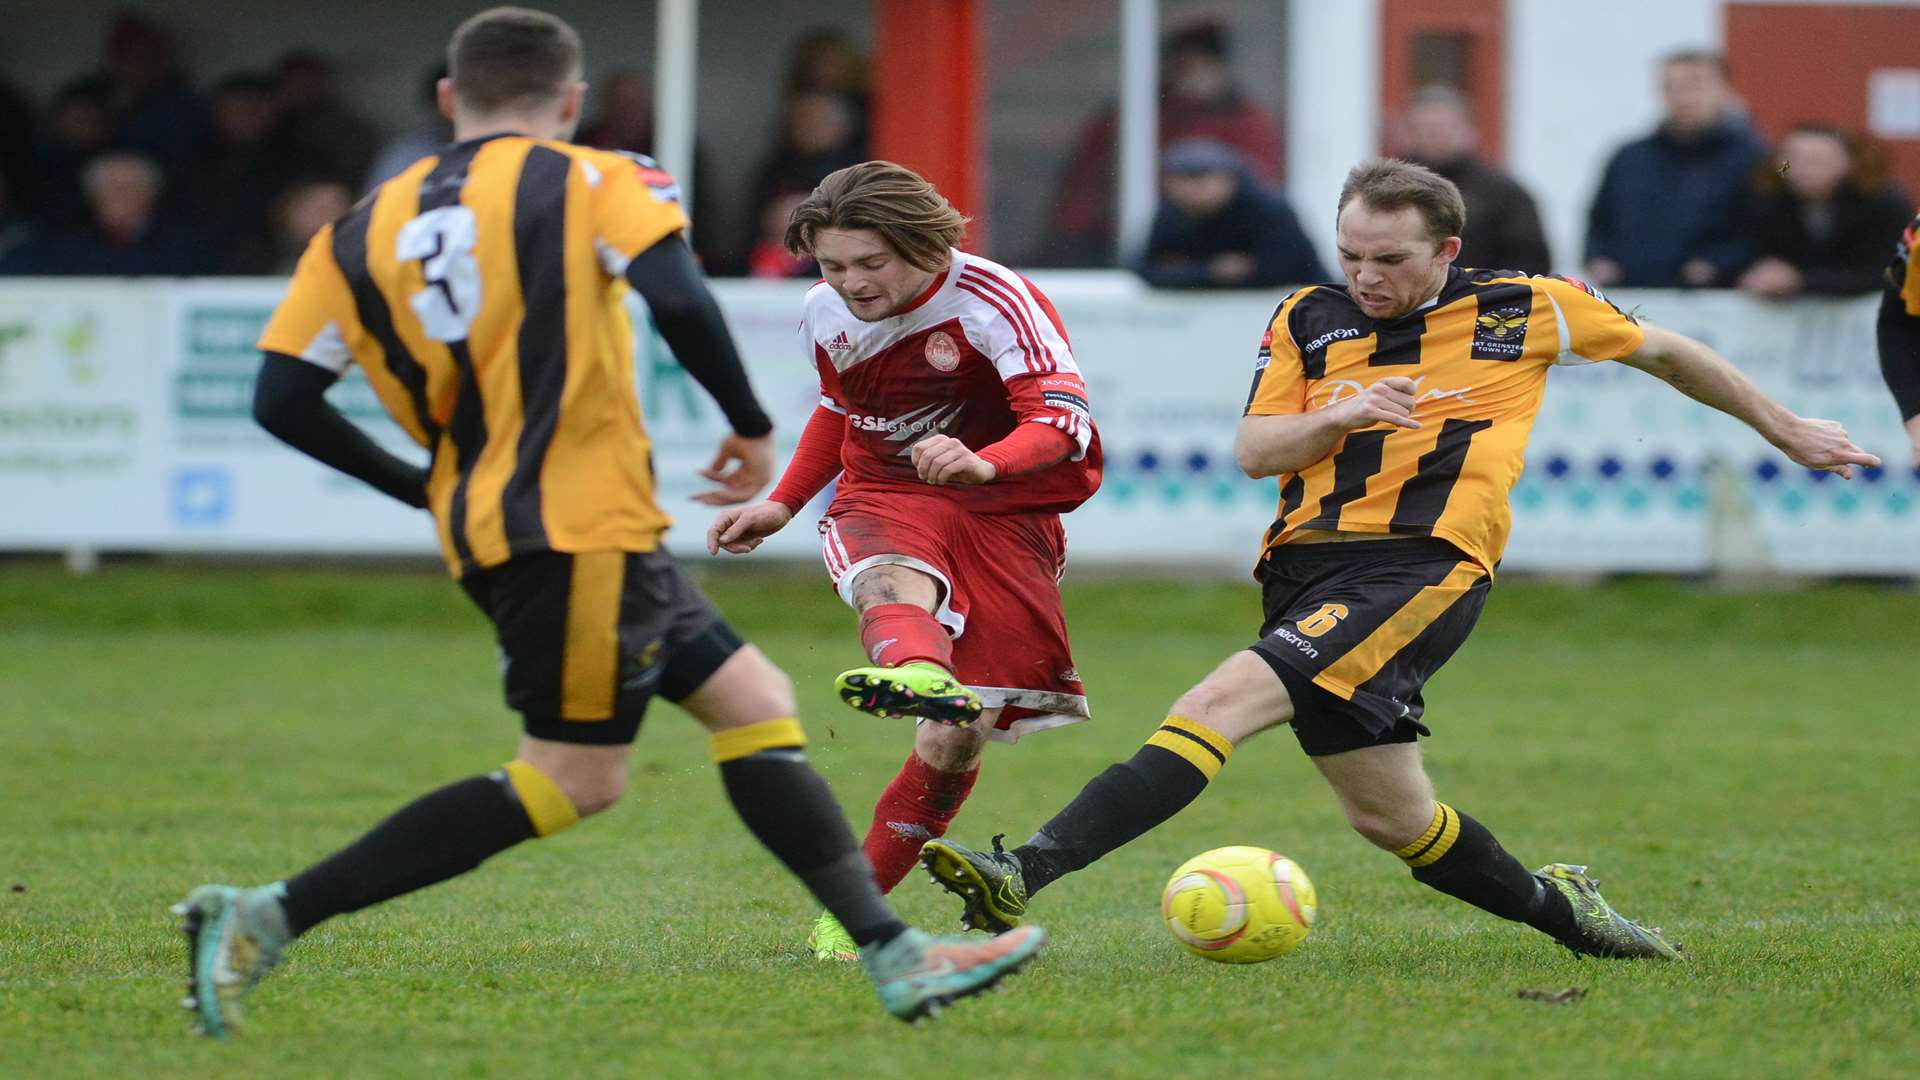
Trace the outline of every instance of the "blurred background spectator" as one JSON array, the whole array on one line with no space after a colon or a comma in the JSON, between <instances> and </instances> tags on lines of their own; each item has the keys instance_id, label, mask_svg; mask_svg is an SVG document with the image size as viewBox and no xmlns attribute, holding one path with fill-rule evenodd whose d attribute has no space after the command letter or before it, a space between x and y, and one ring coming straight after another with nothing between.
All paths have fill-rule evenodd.
<instances>
[{"instance_id":1,"label":"blurred background spectator","mask_svg":"<svg viewBox=\"0 0 1920 1080\"><path fill-rule=\"evenodd\" d=\"M97 156L84 168L82 183L91 218L85 225L63 229L51 229L33 236L13 251L1 272L53 276L189 275L209 272L212 267L201 236L192 229L161 214L164 174L154 160L134 150L116 150Z\"/></svg>"},{"instance_id":2,"label":"blurred background spectator","mask_svg":"<svg viewBox=\"0 0 1920 1080\"><path fill-rule=\"evenodd\" d=\"M327 174L327 156L303 140L295 125L284 116L273 78L263 73L238 73L224 78L212 94L213 134L197 155L189 178L192 215L204 231L217 273L260 274L269 272L273 263L270 218L271 207L299 178Z\"/></svg>"},{"instance_id":3,"label":"blurred background spectator","mask_svg":"<svg viewBox=\"0 0 1920 1080\"><path fill-rule=\"evenodd\" d=\"M753 220L759 223L770 204L793 192L809 193L828 174L867 159L866 145L859 138L854 108L841 95L811 90L790 97L783 107L780 128L774 149L757 170L752 199Z\"/></svg>"},{"instance_id":4,"label":"blurred background spectator","mask_svg":"<svg viewBox=\"0 0 1920 1080\"><path fill-rule=\"evenodd\" d=\"M1738 279L1738 288L1758 296L1777 298L1802 294L1864 294L1882 287L1890 237L1897 236L1912 212L1907 194L1887 179L1884 157L1874 147L1830 125L1804 122L1791 130L1779 146L1779 165L1762 168L1745 229L1757 258Z\"/></svg>"},{"instance_id":5,"label":"blurred background spectator","mask_svg":"<svg viewBox=\"0 0 1920 1080\"><path fill-rule=\"evenodd\" d=\"M1551 271L1551 261L1538 210L1530 194L1509 174L1476 158L1477 137L1466 98L1450 87L1430 86L1417 91L1402 117L1403 157L1432 168L1458 185L1468 210L1460 263L1468 267L1517 270L1538 275Z\"/></svg>"},{"instance_id":6,"label":"blurred background spectator","mask_svg":"<svg viewBox=\"0 0 1920 1080\"><path fill-rule=\"evenodd\" d=\"M359 177L366 173L380 144L373 125L344 101L339 94L336 65L319 51L301 48L285 53L277 63L274 86L279 112L294 137L319 155L328 176Z\"/></svg>"},{"instance_id":7,"label":"blurred background spectator","mask_svg":"<svg viewBox=\"0 0 1920 1080\"><path fill-rule=\"evenodd\" d=\"M654 150L654 108L650 78L640 72L624 69L615 71L602 78L587 98L588 117L572 141L602 149L652 155ZM709 272L737 272L736 261L714 226L709 185L708 154L696 141L692 204L691 238L695 251L704 261Z\"/></svg>"},{"instance_id":8,"label":"blurred background spectator","mask_svg":"<svg viewBox=\"0 0 1920 1080\"><path fill-rule=\"evenodd\" d=\"M145 153L162 167L168 182L177 181L185 172L211 128L206 104L192 89L185 75L177 68L173 36L146 17L128 12L116 16L107 30L100 69L76 81L74 89L103 102L112 115L116 144Z\"/></svg>"},{"instance_id":9,"label":"blurred background spectator","mask_svg":"<svg viewBox=\"0 0 1920 1080\"><path fill-rule=\"evenodd\" d=\"M273 233L269 264L264 272L276 275L291 274L311 237L325 226L346 214L354 200L351 190L343 180L328 178L307 178L295 182L280 195L270 211Z\"/></svg>"},{"instance_id":10,"label":"blurred background spectator","mask_svg":"<svg viewBox=\"0 0 1920 1080\"><path fill-rule=\"evenodd\" d=\"M1732 96L1723 58L1711 52L1685 51L1669 55L1660 66L1660 89L1667 113L1654 133L1621 147L1609 162L1590 211L1585 273L1594 284L1642 287L1728 286L1749 260L1751 250L1741 233L1751 172L1766 150Z\"/></svg>"},{"instance_id":11,"label":"blurred background spectator","mask_svg":"<svg viewBox=\"0 0 1920 1080\"><path fill-rule=\"evenodd\" d=\"M1148 283L1162 288L1250 288L1313 283L1328 280L1292 210L1281 195L1264 187L1240 152L1218 140L1198 137L1173 144L1162 158L1162 198L1139 270Z\"/></svg>"},{"instance_id":12,"label":"blurred background spectator","mask_svg":"<svg viewBox=\"0 0 1920 1080\"><path fill-rule=\"evenodd\" d=\"M1272 115L1241 93L1230 66L1230 34L1224 23L1210 20L1192 23L1169 34L1162 43L1159 136L1162 147L1190 138L1210 138L1238 150L1260 183L1276 187L1282 174L1283 146L1279 128ZM1113 261L1117 120L1116 107L1109 105L1085 127L1064 172L1053 218L1053 244L1043 261L1047 265L1111 265Z\"/></svg>"},{"instance_id":13,"label":"blurred background spectator","mask_svg":"<svg viewBox=\"0 0 1920 1080\"><path fill-rule=\"evenodd\" d=\"M807 197L811 189L783 191L775 195L760 208L757 236L748 257L748 275L757 278L801 278L818 276L818 265L812 257L790 253L785 246L785 235L793 210Z\"/></svg>"},{"instance_id":14,"label":"blurred background spectator","mask_svg":"<svg viewBox=\"0 0 1920 1080\"><path fill-rule=\"evenodd\" d=\"M867 143L870 107L866 55L852 39L837 28L824 27L810 31L794 45L789 55L785 86L789 100L803 95L817 93L830 94L842 100L849 110L853 142L864 147Z\"/></svg>"},{"instance_id":15,"label":"blurred background spectator","mask_svg":"<svg viewBox=\"0 0 1920 1080\"><path fill-rule=\"evenodd\" d=\"M89 160L115 143L115 122L103 92L99 88L75 84L61 90L49 109L44 128L33 154L34 184L22 189L21 202L39 222L51 228L74 227L87 221L88 211L80 176Z\"/></svg>"},{"instance_id":16,"label":"blurred background spectator","mask_svg":"<svg viewBox=\"0 0 1920 1080\"><path fill-rule=\"evenodd\" d=\"M416 100L417 121L411 128L387 141L377 152L362 184L362 192L368 191L403 171L408 165L430 154L434 154L451 141L452 130L450 121L439 113L437 97L438 82L447 77L447 67L444 61L431 67L423 74Z\"/></svg>"}]
</instances>

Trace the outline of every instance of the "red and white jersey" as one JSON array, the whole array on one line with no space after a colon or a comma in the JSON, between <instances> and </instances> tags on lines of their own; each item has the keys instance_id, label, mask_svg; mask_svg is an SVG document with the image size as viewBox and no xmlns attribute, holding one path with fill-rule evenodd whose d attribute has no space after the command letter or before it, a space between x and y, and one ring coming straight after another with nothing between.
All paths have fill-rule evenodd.
<instances>
[{"instance_id":1,"label":"red and white jersey","mask_svg":"<svg viewBox=\"0 0 1920 1080\"><path fill-rule=\"evenodd\" d=\"M873 323L856 318L833 288L822 281L807 294L800 334L818 372L824 406L847 416L839 484L844 491L900 489L943 492L980 513L1068 512L1093 494L1101 480L1101 450L1087 395L1064 328L1050 301L1026 278L990 260L953 249L949 268L903 312ZM950 435L976 451L1002 439L1023 422L1047 424L1068 434L1077 444L1069 460L1038 471L981 485L929 486L918 477L908 451L913 442L933 433Z\"/></svg>"}]
</instances>

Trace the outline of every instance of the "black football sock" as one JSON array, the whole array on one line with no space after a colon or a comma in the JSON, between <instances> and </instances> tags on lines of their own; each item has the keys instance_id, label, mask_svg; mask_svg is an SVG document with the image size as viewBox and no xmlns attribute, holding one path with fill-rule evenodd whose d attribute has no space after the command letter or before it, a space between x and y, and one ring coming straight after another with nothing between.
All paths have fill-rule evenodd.
<instances>
[{"instance_id":1,"label":"black football sock","mask_svg":"<svg viewBox=\"0 0 1920 1080\"><path fill-rule=\"evenodd\" d=\"M1194 800L1218 772L1233 751L1233 743L1206 726L1179 716L1169 716L1155 734L1126 762L1115 764L1088 783L1067 807L1054 816L1031 839L1011 852L1019 861L1029 897L1065 873L1076 872L1170 818Z\"/></svg>"},{"instance_id":2,"label":"black football sock","mask_svg":"<svg viewBox=\"0 0 1920 1080\"><path fill-rule=\"evenodd\" d=\"M516 760L494 774L469 778L434 791L399 810L349 846L286 881L282 903L290 930L296 935L333 916L351 912L440 882L473 869L491 856L525 840L557 831L578 820L576 810L550 779L525 763Z\"/></svg>"},{"instance_id":3,"label":"black football sock","mask_svg":"<svg viewBox=\"0 0 1920 1080\"><path fill-rule=\"evenodd\" d=\"M711 741L714 760L719 764L725 790L743 823L806 887L841 924L860 947L889 941L907 929L880 894L874 875L831 791L803 756L804 736L797 720L789 718L762 722L714 734Z\"/></svg>"},{"instance_id":4,"label":"black football sock","mask_svg":"<svg viewBox=\"0 0 1920 1080\"><path fill-rule=\"evenodd\" d=\"M1393 853L1408 865L1416 881L1506 919L1523 922L1558 939L1572 933L1574 916L1570 904L1557 889L1546 886L1501 846L1495 837L1479 822L1443 803L1436 803L1435 816L1425 834Z\"/></svg>"}]
</instances>

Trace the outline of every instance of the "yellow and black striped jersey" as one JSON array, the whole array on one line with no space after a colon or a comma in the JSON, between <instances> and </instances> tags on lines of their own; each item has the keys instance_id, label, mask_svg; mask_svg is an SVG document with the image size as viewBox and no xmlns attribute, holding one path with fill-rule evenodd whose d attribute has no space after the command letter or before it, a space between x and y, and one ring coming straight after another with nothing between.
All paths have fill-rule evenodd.
<instances>
[{"instance_id":1,"label":"yellow and black striped jersey","mask_svg":"<svg viewBox=\"0 0 1920 1080\"><path fill-rule=\"evenodd\" d=\"M534 551L653 551L670 520L658 506L635 382L632 327L623 305L625 267L633 257L687 226L668 177L646 158L509 134L456 143L392 178L312 239L258 347L340 371L357 362L395 422L432 454L427 493L446 561L456 577Z\"/></svg>"},{"instance_id":2,"label":"yellow and black striped jersey","mask_svg":"<svg viewBox=\"0 0 1920 1080\"><path fill-rule=\"evenodd\" d=\"M1313 286L1294 292L1280 304L1263 338L1247 415L1297 415L1338 402L1384 377L1405 376L1415 381L1417 431L1384 424L1348 433L1326 457L1296 473L1281 475L1279 512L1263 543L1262 555L1306 529L1435 536L1455 544L1491 573L1503 550L1511 523L1508 494L1522 471L1525 445L1543 396L1546 372L1551 365L1619 359L1638 350L1645 336L1639 327L1595 290L1573 279L1454 268L1435 299L1399 319L1374 321L1360 310L1342 286Z\"/></svg>"},{"instance_id":3,"label":"yellow and black striped jersey","mask_svg":"<svg viewBox=\"0 0 1920 1080\"><path fill-rule=\"evenodd\" d=\"M1894 257L1888 266L1886 274L1888 287L1899 296L1908 315L1920 317L1920 267L1912 257L1916 240L1920 238L1920 216L1916 216L1904 229L1896 245Z\"/></svg>"}]
</instances>

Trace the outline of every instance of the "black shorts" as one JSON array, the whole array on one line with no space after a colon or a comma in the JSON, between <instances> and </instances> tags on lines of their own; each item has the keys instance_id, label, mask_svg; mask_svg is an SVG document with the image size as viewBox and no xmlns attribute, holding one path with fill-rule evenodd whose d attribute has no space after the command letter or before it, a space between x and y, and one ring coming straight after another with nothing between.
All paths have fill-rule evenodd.
<instances>
[{"instance_id":1,"label":"black shorts","mask_svg":"<svg viewBox=\"0 0 1920 1080\"><path fill-rule=\"evenodd\" d=\"M632 741L654 694L675 702L692 693L742 645L740 638L664 550L651 552L534 553L465 576L461 585L495 624L508 706L522 714L527 735L569 743L622 744Z\"/></svg>"},{"instance_id":2,"label":"black shorts","mask_svg":"<svg viewBox=\"0 0 1920 1080\"><path fill-rule=\"evenodd\" d=\"M1293 731L1308 755L1321 756L1376 745L1407 742L1432 733L1420 722L1424 711L1422 687L1465 640L1483 608L1491 580L1479 564L1445 541L1428 538L1279 545L1261 565L1264 619L1261 640L1250 648L1270 664L1287 688L1295 709Z\"/></svg>"}]
</instances>

